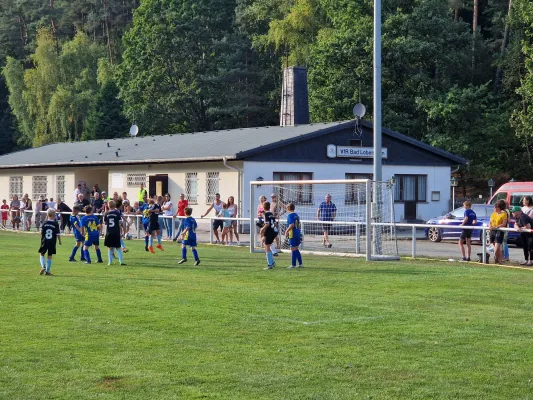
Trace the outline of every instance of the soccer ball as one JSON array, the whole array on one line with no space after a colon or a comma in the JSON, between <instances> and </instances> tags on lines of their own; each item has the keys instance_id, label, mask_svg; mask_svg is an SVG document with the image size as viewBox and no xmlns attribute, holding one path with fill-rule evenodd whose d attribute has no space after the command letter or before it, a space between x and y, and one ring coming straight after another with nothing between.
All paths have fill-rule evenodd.
<instances>
[{"instance_id":1,"label":"soccer ball","mask_svg":"<svg viewBox=\"0 0 533 400\"><path fill-rule=\"evenodd\" d=\"M132 235L129 233L128 232L125 236L126 240L130 240L132 239Z\"/></svg>"}]
</instances>

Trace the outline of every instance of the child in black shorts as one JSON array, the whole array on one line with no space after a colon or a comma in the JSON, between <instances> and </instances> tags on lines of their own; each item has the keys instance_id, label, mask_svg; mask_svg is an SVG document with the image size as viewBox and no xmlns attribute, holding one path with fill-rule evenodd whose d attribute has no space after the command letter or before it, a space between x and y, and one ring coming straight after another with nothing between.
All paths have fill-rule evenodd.
<instances>
[{"instance_id":1,"label":"child in black shorts","mask_svg":"<svg viewBox=\"0 0 533 400\"><path fill-rule=\"evenodd\" d=\"M41 231L41 245L38 251L40 254L40 264L41 266L40 275L44 274L51 276L52 257L56 252L56 242L57 240L61 246L61 234L59 224L56 218L56 213L54 209L48 209L47 214L47 219L42 226ZM48 259L45 265L45 256L48 252Z\"/></svg>"}]
</instances>

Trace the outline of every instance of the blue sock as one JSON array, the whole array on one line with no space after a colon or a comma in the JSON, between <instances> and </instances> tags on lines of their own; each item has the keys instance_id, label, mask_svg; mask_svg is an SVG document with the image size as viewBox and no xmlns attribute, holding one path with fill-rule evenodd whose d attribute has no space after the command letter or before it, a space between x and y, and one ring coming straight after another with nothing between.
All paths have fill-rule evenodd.
<instances>
[{"instance_id":1,"label":"blue sock","mask_svg":"<svg viewBox=\"0 0 533 400\"><path fill-rule=\"evenodd\" d=\"M265 254L267 262L267 266L268 265L270 266L271 264L270 263L269 252L266 252Z\"/></svg>"},{"instance_id":2,"label":"blue sock","mask_svg":"<svg viewBox=\"0 0 533 400\"><path fill-rule=\"evenodd\" d=\"M42 255L40 255L40 262L41 268L45 268L45 257Z\"/></svg>"},{"instance_id":3,"label":"blue sock","mask_svg":"<svg viewBox=\"0 0 533 400\"><path fill-rule=\"evenodd\" d=\"M509 257L509 249L508 245L505 245L504 248L504 259L508 259Z\"/></svg>"},{"instance_id":4,"label":"blue sock","mask_svg":"<svg viewBox=\"0 0 533 400\"><path fill-rule=\"evenodd\" d=\"M121 248L125 248L124 242L122 238L121 237L120 242Z\"/></svg>"},{"instance_id":5,"label":"blue sock","mask_svg":"<svg viewBox=\"0 0 533 400\"><path fill-rule=\"evenodd\" d=\"M157 237L157 241L158 245L161 245L162 241L162 234L159 234Z\"/></svg>"},{"instance_id":6,"label":"blue sock","mask_svg":"<svg viewBox=\"0 0 533 400\"><path fill-rule=\"evenodd\" d=\"M296 251L292 251L291 256L291 264L292 266L296 266L297 256L297 249Z\"/></svg>"},{"instance_id":7,"label":"blue sock","mask_svg":"<svg viewBox=\"0 0 533 400\"><path fill-rule=\"evenodd\" d=\"M113 260L113 250L110 248L108 248L108 264L111 265Z\"/></svg>"},{"instance_id":8,"label":"blue sock","mask_svg":"<svg viewBox=\"0 0 533 400\"><path fill-rule=\"evenodd\" d=\"M186 259L187 257L187 249L186 247L182 247L182 259Z\"/></svg>"},{"instance_id":9,"label":"blue sock","mask_svg":"<svg viewBox=\"0 0 533 400\"><path fill-rule=\"evenodd\" d=\"M81 253L80 260L80 261L84 261L86 260L85 257L85 253L83 249L83 247L81 247L80 250L80 255Z\"/></svg>"},{"instance_id":10,"label":"blue sock","mask_svg":"<svg viewBox=\"0 0 533 400\"><path fill-rule=\"evenodd\" d=\"M117 249L118 258L120 263L122 264L123 262L123 253L122 249Z\"/></svg>"},{"instance_id":11,"label":"blue sock","mask_svg":"<svg viewBox=\"0 0 533 400\"><path fill-rule=\"evenodd\" d=\"M85 258L86 261L90 263L91 263L91 260L90 255L88 249L86 250L84 250Z\"/></svg>"},{"instance_id":12,"label":"blue sock","mask_svg":"<svg viewBox=\"0 0 533 400\"><path fill-rule=\"evenodd\" d=\"M297 251L296 249L297 256L297 260L299 264L300 265L304 264L303 263L301 254L299 248Z\"/></svg>"},{"instance_id":13,"label":"blue sock","mask_svg":"<svg viewBox=\"0 0 533 400\"><path fill-rule=\"evenodd\" d=\"M77 252L78 248L77 246L74 246L71 254L70 259L74 259L75 256Z\"/></svg>"},{"instance_id":14,"label":"blue sock","mask_svg":"<svg viewBox=\"0 0 533 400\"><path fill-rule=\"evenodd\" d=\"M98 261L102 261L102 258L100 249L98 248L96 251L96 256L97 254Z\"/></svg>"},{"instance_id":15,"label":"blue sock","mask_svg":"<svg viewBox=\"0 0 533 400\"><path fill-rule=\"evenodd\" d=\"M269 255L271 263L272 266L275 262L273 257L273 253L274 252L270 251Z\"/></svg>"},{"instance_id":16,"label":"blue sock","mask_svg":"<svg viewBox=\"0 0 533 400\"><path fill-rule=\"evenodd\" d=\"M144 237L145 241L145 246L148 246L149 244L149 237L147 236Z\"/></svg>"},{"instance_id":17,"label":"blue sock","mask_svg":"<svg viewBox=\"0 0 533 400\"><path fill-rule=\"evenodd\" d=\"M149 238L149 246L152 247L153 247L153 238L151 235Z\"/></svg>"},{"instance_id":18,"label":"blue sock","mask_svg":"<svg viewBox=\"0 0 533 400\"><path fill-rule=\"evenodd\" d=\"M48 259L47 262L46 272L49 273L50 273L51 266L52 264L52 260L50 259Z\"/></svg>"},{"instance_id":19,"label":"blue sock","mask_svg":"<svg viewBox=\"0 0 533 400\"><path fill-rule=\"evenodd\" d=\"M199 258L198 253L196 249L194 249L193 248L192 253L196 262L197 260L198 262Z\"/></svg>"}]
</instances>

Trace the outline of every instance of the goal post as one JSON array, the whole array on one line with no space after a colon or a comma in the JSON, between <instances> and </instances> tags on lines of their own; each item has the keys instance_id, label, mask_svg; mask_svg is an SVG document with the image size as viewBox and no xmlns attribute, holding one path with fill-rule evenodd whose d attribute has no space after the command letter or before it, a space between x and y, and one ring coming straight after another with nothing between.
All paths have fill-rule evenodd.
<instances>
[{"instance_id":1,"label":"goal post","mask_svg":"<svg viewBox=\"0 0 533 400\"><path fill-rule=\"evenodd\" d=\"M250 181L250 252L262 252L262 245L257 224L260 220L258 212L263 201L276 202L274 212L278 225L277 247L281 250L289 250L288 241L285 237L287 214L286 206L290 203L294 204L301 223L302 238L301 251L308 253L318 253L365 257L367 261L399 259L394 216L394 188L390 182L376 182L366 179L350 179L346 180L305 180L283 181Z\"/></svg>"}]
</instances>

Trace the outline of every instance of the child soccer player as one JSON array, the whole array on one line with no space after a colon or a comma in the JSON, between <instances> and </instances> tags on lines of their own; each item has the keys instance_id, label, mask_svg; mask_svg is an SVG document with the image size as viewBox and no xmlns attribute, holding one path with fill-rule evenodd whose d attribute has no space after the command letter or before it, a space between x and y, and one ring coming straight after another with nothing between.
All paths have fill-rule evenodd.
<instances>
[{"instance_id":1,"label":"child soccer player","mask_svg":"<svg viewBox=\"0 0 533 400\"><path fill-rule=\"evenodd\" d=\"M264 235L265 250L267 262L267 266L264 270L272 269L275 265L272 252L271 247L278 234L276 223L274 215L270 211L270 204L267 200L263 203L264 213L264 224L260 232L263 237Z\"/></svg>"},{"instance_id":2,"label":"child soccer player","mask_svg":"<svg viewBox=\"0 0 533 400\"><path fill-rule=\"evenodd\" d=\"M186 219L183 222L183 231L180 235L179 240L182 240L182 258L177 264L184 264L187 260L187 246L191 247L192 251L195 261L194 265L197 266L201 263L196 249L197 244L196 239L196 234L197 224L195 220L192 216L192 208L187 207L185 210Z\"/></svg>"},{"instance_id":3,"label":"child soccer player","mask_svg":"<svg viewBox=\"0 0 533 400\"><path fill-rule=\"evenodd\" d=\"M148 248L151 253L155 253L153 247L153 239L157 237L158 243L156 247L162 251L164 250L161 244L161 230L159 222L159 213L161 212L161 208L157 202L153 199L150 199L148 203L149 203L148 213L149 217L149 226L148 230L149 238L149 244Z\"/></svg>"},{"instance_id":4,"label":"child soccer player","mask_svg":"<svg viewBox=\"0 0 533 400\"><path fill-rule=\"evenodd\" d=\"M150 219L148 209L149 205L147 200L145 196L145 200L140 206L138 211L142 216L141 222L142 222L143 227L144 231L145 251L149 251L148 247L149 245L149 237L150 235L148 234L149 224Z\"/></svg>"},{"instance_id":5,"label":"child soccer player","mask_svg":"<svg viewBox=\"0 0 533 400\"><path fill-rule=\"evenodd\" d=\"M5 227L6 227L8 218L8 213L7 211L3 211L1 212L2 226ZM9 205L7 205L6 199L4 199L2 200L2 204L0 207L1 210L9 210Z\"/></svg>"},{"instance_id":6,"label":"child soccer player","mask_svg":"<svg viewBox=\"0 0 533 400\"><path fill-rule=\"evenodd\" d=\"M105 214L104 219L106 226L106 234L104 244L108 249L108 265L112 265L113 255L113 250L116 248L120 265L126 265L123 260L123 254L121 242L122 226L122 216L120 211L116 209L116 202L112 200L108 203L110 210Z\"/></svg>"},{"instance_id":7,"label":"child soccer player","mask_svg":"<svg viewBox=\"0 0 533 400\"><path fill-rule=\"evenodd\" d=\"M56 213L54 209L48 209L47 214L48 220L42 225L41 236L41 245L38 251L40 254L40 263L41 267L40 272L40 276L44 273L49 276L53 275L50 271L52 263L52 257L56 252L56 241L58 241L61 246L61 240L59 224L56 219ZM48 252L48 258L45 266L45 256Z\"/></svg>"},{"instance_id":8,"label":"child soccer player","mask_svg":"<svg viewBox=\"0 0 533 400\"><path fill-rule=\"evenodd\" d=\"M462 261L470 261L471 253L471 239L473 230L467 229L463 229L459 241L459 246L461 253L462 257ZM464 226L474 226L477 222L477 218L476 214L472 209L472 203L469 201L464 201L463 205L465 209L463 222L459 225ZM466 242L467 252L466 257L464 246Z\"/></svg>"},{"instance_id":9,"label":"child soccer player","mask_svg":"<svg viewBox=\"0 0 533 400\"><path fill-rule=\"evenodd\" d=\"M85 242L83 248L85 259L85 264L91 264L91 260L88 248L94 245L96 250L96 254L98 259L98 263L103 263L101 252L99 248L99 241L101 229L101 226L99 218L93 214L93 210L92 206L86 206L85 209L86 215L81 218L81 225L83 229L83 234L85 238Z\"/></svg>"},{"instance_id":10,"label":"child soccer player","mask_svg":"<svg viewBox=\"0 0 533 400\"><path fill-rule=\"evenodd\" d=\"M299 248L301 242L300 229L300 222L298 214L295 211L295 206L292 202L287 205L287 209L289 213L287 217L287 224L288 226L285 234L288 239L291 252L291 266L287 268L299 268L303 267L302 257ZM298 267L296 264L298 260Z\"/></svg>"},{"instance_id":11,"label":"child soccer player","mask_svg":"<svg viewBox=\"0 0 533 400\"><path fill-rule=\"evenodd\" d=\"M75 256L80 246L82 246L84 239L80 219L78 215L80 211L79 206L74 206L70 218L70 223L73 230L74 235L76 243L72 250L71 257L70 255L69 262L75 262ZM80 261L85 261L84 253L85 252L81 251L81 257Z\"/></svg>"}]
</instances>

